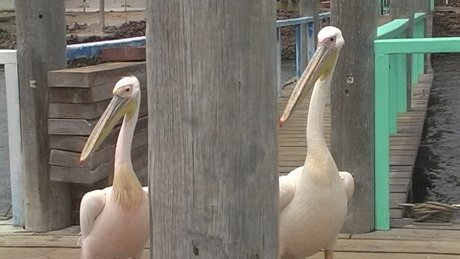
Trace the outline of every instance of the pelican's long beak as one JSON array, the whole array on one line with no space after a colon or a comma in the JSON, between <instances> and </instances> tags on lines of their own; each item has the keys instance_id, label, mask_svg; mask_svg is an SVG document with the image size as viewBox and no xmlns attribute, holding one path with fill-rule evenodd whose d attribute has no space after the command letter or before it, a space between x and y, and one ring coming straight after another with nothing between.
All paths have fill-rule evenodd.
<instances>
[{"instance_id":1,"label":"pelican's long beak","mask_svg":"<svg viewBox=\"0 0 460 259\"><path fill-rule=\"evenodd\" d=\"M80 164L81 164L100 146L110 133L111 131L124 115L135 110L136 106L136 101L127 97L122 97L118 95L114 95L108 106L102 115L92 131L81 153Z\"/></svg>"},{"instance_id":2,"label":"pelican's long beak","mask_svg":"<svg viewBox=\"0 0 460 259\"><path fill-rule=\"evenodd\" d=\"M312 88L318 79L324 79L331 73L335 63L337 59L337 48L330 48L326 46L319 45L316 50L307 67L298 81L291 95L284 111L279 121L279 125L282 126L289 118L296 107L305 97Z\"/></svg>"}]
</instances>

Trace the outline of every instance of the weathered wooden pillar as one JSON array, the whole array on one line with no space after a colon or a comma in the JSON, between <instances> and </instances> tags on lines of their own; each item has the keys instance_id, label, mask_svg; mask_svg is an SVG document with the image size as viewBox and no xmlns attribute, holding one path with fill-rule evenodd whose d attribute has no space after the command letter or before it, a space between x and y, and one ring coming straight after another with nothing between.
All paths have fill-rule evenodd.
<instances>
[{"instance_id":1,"label":"weathered wooden pillar","mask_svg":"<svg viewBox=\"0 0 460 259\"><path fill-rule=\"evenodd\" d=\"M318 0L300 0L299 5L299 16L303 17L305 16L309 16L313 17L313 24L303 25L301 27L301 38L302 42L301 43L302 48L301 65L302 63L301 72L305 69L308 63L308 61L313 55L317 40L316 36L318 31L319 26L318 15Z\"/></svg>"},{"instance_id":2,"label":"weathered wooden pillar","mask_svg":"<svg viewBox=\"0 0 460 259\"><path fill-rule=\"evenodd\" d=\"M149 177L151 216L151 258L264 258L273 259L277 257L278 191L276 112L277 114L275 55L275 2L263 0L203 1L147 0L147 70L149 113Z\"/></svg>"},{"instance_id":3,"label":"weathered wooden pillar","mask_svg":"<svg viewBox=\"0 0 460 259\"><path fill-rule=\"evenodd\" d=\"M49 174L49 148L47 124L48 106L47 72L50 70L61 69L66 66L65 53L66 44L65 39L65 16L64 1L44 0L29 1L25 0L15 0L16 11L19 87L20 104L21 136L22 141L21 146L23 177L23 186L25 205L25 229L36 231L45 231L62 228L70 225L70 193L69 184L51 181Z\"/></svg>"},{"instance_id":4,"label":"weathered wooden pillar","mask_svg":"<svg viewBox=\"0 0 460 259\"><path fill-rule=\"evenodd\" d=\"M105 31L105 0L99 0L99 13L100 27L101 33L104 33Z\"/></svg>"},{"instance_id":5,"label":"weathered wooden pillar","mask_svg":"<svg viewBox=\"0 0 460 259\"><path fill-rule=\"evenodd\" d=\"M414 7L416 3L412 0L394 0L390 2L390 12L392 19L399 19L404 18L409 20L408 26L406 30L406 38L413 38L414 20ZM414 54L406 54L406 84L407 110L410 110L411 107L412 87L413 82L412 71L413 73L412 66Z\"/></svg>"},{"instance_id":6,"label":"weathered wooden pillar","mask_svg":"<svg viewBox=\"0 0 460 259\"><path fill-rule=\"evenodd\" d=\"M331 10L331 24L341 29L345 41L345 45L341 52L333 79L331 93L331 151L340 171L348 171L353 174L356 183L354 195L349 208L348 215L343 231L351 233L369 232L374 229L374 105L373 101L374 85L374 55L373 50L376 33L375 19L377 12L376 1L360 0L353 1L343 0L332 1Z\"/></svg>"}]
</instances>

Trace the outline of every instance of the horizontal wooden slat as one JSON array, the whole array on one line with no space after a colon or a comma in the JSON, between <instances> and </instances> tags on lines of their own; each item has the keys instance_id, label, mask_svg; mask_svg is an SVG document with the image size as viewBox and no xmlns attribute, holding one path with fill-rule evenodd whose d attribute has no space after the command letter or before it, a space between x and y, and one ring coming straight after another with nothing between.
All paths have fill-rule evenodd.
<instances>
[{"instance_id":1,"label":"horizontal wooden slat","mask_svg":"<svg viewBox=\"0 0 460 259\"><path fill-rule=\"evenodd\" d=\"M98 119L91 120L79 119L48 119L48 134L53 135L61 135L86 136L90 134L93 128L97 124ZM136 127L146 127L147 123L147 115L139 118L138 122Z\"/></svg>"},{"instance_id":2,"label":"horizontal wooden slat","mask_svg":"<svg viewBox=\"0 0 460 259\"><path fill-rule=\"evenodd\" d=\"M91 155L83 165L80 165L79 160L80 156L80 152L76 152L52 149L50 153L50 159L49 164L54 166L71 167L78 168L82 167L86 168L93 169L100 165L108 162L113 161L115 151L116 143L113 142L112 144L98 150ZM136 148L147 144L148 140L147 130L143 130L137 134L135 134L133 138L132 149L136 149Z\"/></svg>"},{"instance_id":3,"label":"horizontal wooden slat","mask_svg":"<svg viewBox=\"0 0 460 259\"><path fill-rule=\"evenodd\" d=\"M70 119L95 119L100 117L108 105L111 99L109 99L95 103L49 103L49 118ZM139 115L143 116L147 114L147 90L141 90L141 101Z\"/></svg>"},{"instance_id":4,"label":"horizontal wooden slat","mask_svg":"<svg viewBox=\"0 0 460 259\"><path fill-rule=\"evenodd\" d=\"M84 88L88 88L108 84L114 85L121 77L131 75L138 76L145 72L145 62L114 62L110 63L104 63L92 66L88 66L68 69L49 71L48 74L48 87L63 87Z\"/></svg>"},{"instance_id":5,"label":"horizontal wooden slat","mask_svg":"<svg viewBox=\"0 0 460 259\"><path fill-rule=\"evenodd\" d=\"M51 180L58 181L75 183L90 184L94 183L108 176L113 174L114 167L113 160L101 165L94 169L84 168L85 167L76 168L57 166L50 166L50 174ZM147 151L148 149L146 144L142 146L137 148L132 151L132 157L133 167L135 171L137 176L140 178L144 177L147 171Z\"/></svg>"},{"instance_id":6,"label":"horizontal wooden slat","mask_svg":"<svg viewBox=\"0 0 460 259\"><path fill-rule=\"evenodd\" d=\"M50 87L48 94L50 103L93 103L98 102L112 98L113 92L114 84L112 80L108 82L101 85L88 88L84 88L68 87L64 88L54 87ZM142 90L147 88L146 77L145 71L138 71L137 76L140 82L140 86Z\"/></svg>"}]
</instances>

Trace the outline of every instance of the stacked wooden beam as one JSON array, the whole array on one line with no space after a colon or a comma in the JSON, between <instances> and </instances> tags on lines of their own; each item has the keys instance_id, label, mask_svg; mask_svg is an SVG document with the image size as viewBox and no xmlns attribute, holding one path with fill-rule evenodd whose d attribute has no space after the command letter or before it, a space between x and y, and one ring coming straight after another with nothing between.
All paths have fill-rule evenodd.
<instances>
[{"instance_id":1,"label":"stacked wooden beam","mask_svg":"<svg viewBox=\"0 0 460 259\"><path fill-rule=\"evenodd\" d=\"M147 161L147 99L145 62L115 62L83 67L52 71L48 72L49 100L48 131L50 138L50 175L52 180L75 183L92 184L107 177L112 178L115 146L121 122L96 152L81 166L79 162L80 153L90 133L112 97L112 91L115 84L122 76L134 75L140 80L142 92L139 118L132 146L132 160L134 169L141 179L146 175Z\"/></svg>"}]
</instances>

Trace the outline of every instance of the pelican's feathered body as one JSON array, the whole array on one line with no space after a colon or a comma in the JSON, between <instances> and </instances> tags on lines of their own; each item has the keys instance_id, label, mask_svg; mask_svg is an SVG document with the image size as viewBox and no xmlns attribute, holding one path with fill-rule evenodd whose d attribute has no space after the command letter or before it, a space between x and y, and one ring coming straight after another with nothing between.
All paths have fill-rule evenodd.
<instances>
[{"instance_id":1,"label":"pelican's feathered body","mask_svg":"<svg viewBox=\"0 0 460 259\"><path fill-rule=\"evenodd\" d=\"M302 258L312 255L325 248L325 258L332 258L332 251L338 235L346 216L348 203L354 189L354 182L351 174L344 172L339 172L326 144L323 134L323 118L325 106L329 93L332 76L340 50L344 43L340 30L331 26L322 29L318 35L318 47L307 68L298 82L290 98L286 108L280 120L280 125L286 121L298 103L305 97L307 92L306 88L314 85L309 108L307 124L307 155L304 166L297 168L285 176L280 177L280 219L279 226L280 258Z\"/></svg>"},{"instance_id":2,"label":"pelican's feathered body","mask_svg":"<svg viewBox=\"0 0 460 259\"><path fill-rule=\"evenodd\" d=\"M117 259L138 258L142 256L145 245L149 237L149 207L148 196L142 187L133 169L131 161L131 146L139 111L140 97L141 90L137 78L133 77L125 77L118 81L113 90L114 96L89 137L81 155L81 163L101 144L122 117L123 121L116 146L115 157L113 185L102 190L96 190L85 194L82 200L80 210L81 241L83 259Z\"/></svg>"}]
</instances>

